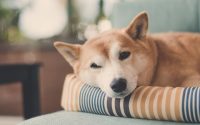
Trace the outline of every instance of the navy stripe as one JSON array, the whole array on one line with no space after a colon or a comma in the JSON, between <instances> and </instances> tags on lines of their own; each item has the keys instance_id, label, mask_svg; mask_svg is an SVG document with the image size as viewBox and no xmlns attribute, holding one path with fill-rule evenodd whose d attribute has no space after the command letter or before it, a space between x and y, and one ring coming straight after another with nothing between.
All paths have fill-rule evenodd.
<instances>
[{"instance_id":1,"label":"navy stripe","mask_svg":"<svg viewBox=\"0 0 200 125\"><path fill-rule=\"evenodd\" d=\"M189 112L189 100L190 102L189 98L191 90L190 88L186 88L188 89L188 92L186 96L186 101L187 99L186 106L186 111L185 114L186 112L187 121L185 122L191 122Z\"/></svg>"},{"instance_id":2,"label":"navy stripe","mask_svg":"<svg viewBox=\"0 0 200 125\"><path fill-rule=\"evenodd\" d=\"M100 99L101 97L101 93L99 89L97 89L96 92L96 96L93 97L95 101L94 104L95 104L95 108L98 112L98 114L102 114L102 110L101 112L102 107Z\"/></svg>"},{"instance_id":3,"label":"navy stripe","mask_svg":"<svg viewBox=\"0 0 200 125\"><path fill-rule=\"evenodd\" d=\"M112 99L115 99L113 98L107 97L106 94L99 89L100 88L95 88L84 84L80 91L79 102L80 107L80 111L87 112L95 113L97 114L101 114L115 116L112 109L115 108L116 112L118 116L123 117L122 110L121 108L120 110L120 100L122 99L117 99L113 100L115 104L115 107L112 107ZM190 87L191 88L187 88L183 89L182 102L182 111L183 121L188 122L200 122L200 117L197 116L200 115L200 89L200 88ZM129 108L131 95L130 95L126 97L125 96L123 104L124 112L127 117L132 117ZM107 105L105 105L105 99L107 98ZM106 109L107 107L109 114L107 114ZM199 110L196 109L198 109L199 107Z\"/></svg>"},{"instance_id":4,"label":"navy stripe","mask_svg":"<svg viewBox=\"0 0 200 125\"><path fill-rule=\"evenodd\" d=\"M84 103L86 111L87 112L89 112L88 97L88 92L90 88L89 85L86 90L85 88L85 98L84 96L85 100L85 103Z\"/></svg>"},{"instance_id":5,"label":"navy stripe","mask_svg":"<svg viewBox=\"0 0 200 125\"><path fill-rule=\"evenodd\" d=\"M121 99L117 98L115 100L115 104L116 114L117 112L118 116L123 117L122 112L121 114L120 104L120 100Z\"/></svg>"},{"instance_id":6,"label":"navy stripe","mask_svg":"<svg viewBox=\"0 0 200 125\"><path fill-rule=\"evenodd\" d=\"M199 116L198 118L198 113L200 113L198 110L197 112L197 107L199 107L200 105L197 105L197 103L200 103L200 99L198 99L198 96L200 96L200 93L198 92L199 90L199 88L191 87L193 88L189 87L191 88L185 88L183 92L182 103L182 108L183 120L186 122L199 122L200 120ZM194 102L193 104L193 100L195 100ZM193 106L194 104L194 108Z\"/></svg>"},{"instance_id":7,"label":"navy stripe","mask_svg":"<svg viewBox=\"0 0 200 125\"><path fill-rule=\"evenodd\" d=\"M84 105L85 112L88 112L87 101L87 91L89 88L89 86L87 86L84 91L84 98L83 96L84 101L83 105Z\"/></svg>"},{"instance_id":8,"label":"navy stripe","mask_svg":"<svg viewBox=\"0 0 200 125\"><path fill-rule=\"evenodd\" d=\"M88 107L87 102L88 104L87 99L87 95L88 93L87 92L89 88L89 86L87 86L84 91L85 91L84 94L84 104L83 102L84 108L85 110L83 111L88 112Z\"/></svg>"},{"instance_id":9,"label":"navy stripe","mask_svg":"<svg viewBox=\"0 0 200 125\"><path fill-rule=\"evenodd\" d=\"M98 105L101 103L97 100L100 98L99 89L96 88L95 94L93 96L93 105L95 109L98 113L98 114L102 114L100 110L101 109L101 105Z\"/></svg>"},{"instance_id":10,"label":"navy stripe","mask_svg":"<svg viewBox=\"0 0 200 125\"><path fill-rule=\"evenodd\" d=\"M196 122L195 121L193 113L193 99L194 91L194 87L191 88L191 91L190 98L191 96L190 105L189 109L190 107L190 111L192 122Z\"/></svg>"},{"instance_id":11,"label":"navy stripe","mask_svg":"<svg viewBox=\"0 0 200 125\"><path fill-rule=\"evenodd\" d=\"M105 99L105 95L99 88L95 88L88 85L85 85L81 88L79 101L80 109L81 111L86 112L94 113L99 114L104 114L106 115L104 103Z\"/></svg>"},{"instance_id":12,"label":"navy stripe","mask_svg":"<svg viewBox=\"0 0 200 125\"><path fill-rule=\"evenodd\" d=\"M130 113L129 105L130 97L131 99L131 94L129 95L128 96L124 98L124 104L123 102L124 107L123 105L124 111L127 117L131 118L132 117Z\"/></svg>"},{"instance_id":13,"label":"navy stripe","mask_svg":"<svg viewBox=\"0 0 200 125\"><path fill-rule=\"evenodd\" d=\"M95 108L94 105L96 105L92 103L95 101L92 101L96 99L93 97L95 95L96 97L96 93L94 92L96 92L94 88L90 87L93 88L89 91L90 95L88 96L89 100L88 98L89 103L88 103L90 107L92 113L94 113L98 114L98 112Z\"/></svg>"},{"instance_id":14,"label":"navy stripe","mask_svg":"<svg viewBox=\"0 0 200 125\"><path fill-rule=\"evenodd\" d=\"M112 98L108 97L107 98L107 107L108 111L111 116L114 116L114 114L112 110Z\"/></svg>"},{"instance_id":15,"label":"navy stripe","mask_svg":"<svg viewBox=\"0 0 200 125\"><path fill-rule=\"evenodd\" d=\"M101 99L104 98L105 99L102 91L98 90L100 91L99 99L98 100L98 104L100 108L100 111L102 115L104 114L105 116L104 107L104 100Z\"/></svg>"},{"instance_id":16,"label":"navy stripe","mask_svg":"<svg viewBox=\"0 0 200 125\"><path fill-rule=\"evenodd\" d=\"M198 101L197 105L198 103L199 105L196 106L199 108L199 110L197 112L198 122L200 122L200 117L199 118L198 115L200 116L200 93L200 88L198 88L197 101ZM199 97L199 98L198 99L198 97Z\"/></svg>"},{"instance_id":17,"label":"navy stripe","mask_svg":"<svg viewBox=\"0 0 200 125\"><path fill-rule=\"evenodd\" d=\"M198 98L197 99L198 95L197 97L199 88L196 87L195 98L194 106L195 110L194 108L195 114L195 116L197 121L195 122L199 122L198 114L197 109L198 104L197 106Z\"/></svg>"},{"instance_id":18,"label":"navy stripe","mask_svg":"<svg viewBox=\"0 0 200 125\"><path fill-rule=\"evenodd\" d=\"M91 93L89 92L92 88L89 86L90 87L86 90L86 94L87 92L85 99L86 97L86 103L85 104L87 108L86 107L87 111L87 112L91 112L92 114L91 108L89 94Z\"/></svg>"},{"instance_id":19,"label":"navy stripe","mask_svg":"<svg viewBox=\"0 0 200 125\"><path fill-rule=\"evenodd\" d=\"M186 121L185 108L185 103L186 97L187 89L186 87L183 91L182 102L182 110L183 120Z\"/></svg>"},{"instance_id":20,"label":"navy stripe","mask_svg":"<svg viewBox=\"0 0 200 125\"><path fill-rule=\"evenodd\" d=\"M90 100L92 99L90 99L91 89L92 89L89 85L89 89L86 90L87 94L86 95L86 104L84 105L87 105L87 112L93 112L91 108Z\"/></svg>"},{"instance_id":21,"label":"navy stripe","mask_svg":"<svg viewBox=\"0 0 200 125\"><path fill-rule=\"evenodd\" d=\"M106 112L105 106L105 102L106 94L102 92L101 95L101 102L102 108L101 108L103 112L103 114L108 115Z\"/></svg>"},{"instance_id":22,"label":"navy stripe","mask_svg":"<svg viewBox=\"0 0 200 125\"><path fill-rule=\"evenodd\" d=\"M93 106L95 110L95 112L99 112L97 110L96 104L98 103L96 99L97 99L97 95L98 91L96 90L95 89L94 96L92 97L93 99Z\"/></svg>"},{"instance_id":23,"label":"navy stripe","mask_svg":"<svg viewBox=\"0 0 200 125\"><path fill-rule=\"evenodd\" d=\"M98 100L99 102L99 97L101 92L99 91L101 90L97 90L96 102L96 106L97 112L98 112L100 113L101 109L101 105L100 107Z\"/></svg>"},{"instance_id":24,"label":"navy stripe","mask_svg":"<svg viewBox=\"0 0 200 125\"><path fill-rule=\"evenodd\" d=\"M81 88L79 101L80 105L80 110L82 111L86 111L85 102L85 97L84 99L85 95L86 92L84 91L89 87L86 85L85 85Z\"/></svg>"}]
</instances>

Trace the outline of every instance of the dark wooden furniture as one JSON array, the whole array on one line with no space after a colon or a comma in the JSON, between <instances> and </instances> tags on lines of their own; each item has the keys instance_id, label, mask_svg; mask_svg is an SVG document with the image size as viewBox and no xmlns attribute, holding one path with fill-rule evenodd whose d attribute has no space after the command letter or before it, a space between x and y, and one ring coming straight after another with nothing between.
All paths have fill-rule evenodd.
<instances>
[{"instance_id":1,"label":"dark wooden furniture","mask_svg":"<svg viewBox=\"0 0 200 125\"><path fill-rule=\"evenodd\" d=\"M39 88L39 70L40 64L36 63L38 64L0 64L0 84L6 84L16 82L20 82L22 85L23 103L24 117L26 119L39 115L40 115L40 107Z\"/></svg>"}]
</instances>

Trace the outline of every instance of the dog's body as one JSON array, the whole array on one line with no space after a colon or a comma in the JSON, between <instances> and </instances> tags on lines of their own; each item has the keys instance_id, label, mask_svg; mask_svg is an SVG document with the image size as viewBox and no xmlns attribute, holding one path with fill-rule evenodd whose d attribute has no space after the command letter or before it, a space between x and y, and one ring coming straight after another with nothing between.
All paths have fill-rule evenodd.
<instances>
[{"instance_id":1,"label":"dog's body","mask_svg":"<svg viewBox=\"0 0 200 125\"><path fill-rule=\"evenodd\" d=\"M173 87L182 86L200 86L200 38L200 34L190 33L165 33L161 34L154 34L149 37L153 41L153 45L154 43L157 51L155 55L157 55L157 61L156 67L153 74L154 74L150 85L165 86L175 86Z\"/></svg>"},{"instance_id":2,"label":"dog's body","mask_svg":"<svg viewBox=\"0 0 200 125\"><path fill-rule=\"evenodd\" d=\"M191 33L171 33L147 35L148 19L146 13L142 13L136 17L127 28L114 30L103 33L96 37L87 41L84 45L73 45L60 42L56 42L55 45L58 50L73 67L75 74L84 82L99 87L110 96L115 97L123 97L129 94L138 86L144 85L161 86L200 86L200 67L200 35Z\"/></svg>"}]
</instances>

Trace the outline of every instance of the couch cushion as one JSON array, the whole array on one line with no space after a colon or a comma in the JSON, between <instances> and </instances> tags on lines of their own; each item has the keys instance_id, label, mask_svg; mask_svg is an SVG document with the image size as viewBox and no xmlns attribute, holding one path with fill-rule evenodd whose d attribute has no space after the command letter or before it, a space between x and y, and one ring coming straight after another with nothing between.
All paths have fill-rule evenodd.
<instances>
[{"instance_id":1,"label":"couch cushion","mask_svg":"<svg viewBox=\"0 0 200 125\"><path fill-rule=\"evenodd\" d=\"M133 0L135 1L123 2L117 3L113 10L113 14L111 19L113 23L114 27L122 27L127 26L134 16L138 13L144 10L146 10L149 14L149 28L151 32L157 32L178 31L197 32L199 31L198 12L199 4L198 6L199 1L197 0L146 0Z\"/></svg>"},{"instance_id":2,"label":"couch cushion","mask_svg":"<svg viewBox=\"0 0 200 125\"><path fill-rule=\"evenodd\" d=\"M66 77L63 89L62 100L61 104L63 108L67 111L78 111L98 114L114 116L125 117L139 118L150 119L164 120L173 121L196 122L200 123L200 110L199 106L200 102L200 88L196 87L168 87L146 86L141 86L135 89L133 93L126 97L121 99L108 97L105 93L98 88L93 87L83 83L73 74L71 74Z\"/></svg>"},{"instance_id":3,"label":"couch cushion","mask_svg":"<svg viewBox=\"0 0 200 125\"><path fill-rule=\"evenodd\" d=\"M86 113L76 112L69 112L62 111L58 112L41 116L30 119L23 122L17 125L192 125L194 124L183 123L171 122L161 121L147 120L124 118L108 116L98 115Z\"/></svg>"}]
</instances>

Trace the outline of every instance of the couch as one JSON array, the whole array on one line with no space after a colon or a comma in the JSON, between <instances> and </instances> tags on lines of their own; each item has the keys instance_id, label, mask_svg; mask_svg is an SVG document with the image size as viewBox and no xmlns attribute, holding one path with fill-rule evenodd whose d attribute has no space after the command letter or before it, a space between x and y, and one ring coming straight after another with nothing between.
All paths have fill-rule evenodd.
<instances>
[{"instance_id":1,"label":"couch","mask_svg":"<svg viewBox=\"0 0 200 125\"><path fill-rule=\"evenodd\" d=\"M114 27L123 27L127 25L138 12L145 10L149 13L149 30L154 33L159 32L167 32L171 31L184 32L200 32L200 0L137 0L127 1L123 0L125 1L120 2L115 5L111 19L112 23L113 23ZM94 125L92 124L99 125L134 125L132 124L139 125L182 125L186 124L189 125L189 123L180 123L164 121L160 121L140 119L135 119L115 117L92 114L77 112L72 112L61 111L49 114L33 118L25 121L17 125L81 125Z\"/></svg>"},{"instance_id":2,"label":"couch","mask_svg":"<svg viewBox=\"0 0 200 125\"><path fill-rule=\"evenodd\" d=\"M143 119L134 119L117 117L107 116L93 114L77 112L70 112L60 111L58 112L41 116L27 120L17 125L194 125L191 123L192 124L184 123L180 123L164 121L147 120Z\"/></svg>"}]
</instances>

